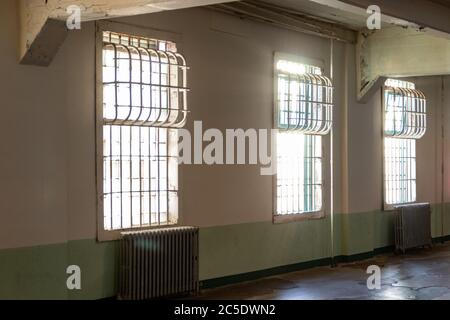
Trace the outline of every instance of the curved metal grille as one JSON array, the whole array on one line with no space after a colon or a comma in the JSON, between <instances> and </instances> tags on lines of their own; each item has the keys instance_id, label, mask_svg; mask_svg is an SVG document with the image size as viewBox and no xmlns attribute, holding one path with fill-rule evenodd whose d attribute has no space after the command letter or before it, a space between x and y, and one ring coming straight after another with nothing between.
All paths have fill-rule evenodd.
<instances>
[{"instance_id":1,"label":"curved metal grille","mask_svg":"<svg viewBox=\"0 0 450 320\"><path fill-rule=\"evenodd\" d=\"M425 96L421 91L409 88L393 87L385 87L385 135L391 137L413 139L418 139L422 138L426 131L426 100Z\"/></svg>"},{"instance_id":2,"label":"curved metal grille","mask_svg":"<svg viewBox=\"0 0 450 320\"><path fill-rule=\"evenodd\" d=\"M179 128L185 125L187 114L187 68L185 58L179 53L175 52L175 47L173 43L123 35L107 32L104 37L103 50L103 61L104 123L111 125L131 125L173 128Z\"/></svg>"},{"instance_id":3,"label":"curved metal grille","mask_svg":"<svg viewBox=\"0 0 450 320\"><path fill-rule=\"evenodd\" d=\"M178 173L177 152L178 128L183 127L186 121L187 111L186 59L177 50L175 43L108 32L104 32L102 52L103 125L103 192L104 230L123 230L144 227L176 224L178 219Z\"/></svg>"},{"instance_id":4,"label":"curved metal grille","mask_svg":"<svg viewBox=\"0 0 450 320\"><path fill-rule=\"evenodd\" d=\"M281 131L277 133L276 151L277 155L277 184L275 202L275 216L291 215L309 213L320 213L323 204L322 175L323 166L322 151L322 135L326 135L332 127L332 99L333 89L331 81L327 77L321 76L322 68L292 60L276 59L276 76L275 81L276 93L275 126Z\"/></svg>"},{"instance_id":5,"label":"curved metal grille","mask_svg":"<svg viewBox=\"0 0 450 320\"><path fill-rule=\"evenodd\" d=\"M415 202L417 190L416 163L416 140L422 138L426 131L426 99L424 95L421 91L415 89L414 83L396 79L388 79L385 84L384 93L384 192L385 204L389 206Z\"/></svg>"},{"instance_id":6,"label":"curved metal grille","mask_svg":"<svg viewBox=\"0 0 450 320\"><path fill-rule=\"evenodd\" d=\"M324 135L328 134L331 128L332 124L333 90L332 82L326 77L321 75L310 73L298 74L279 72L278 77L278 129L284 130L297 131L307 134L313 134Z\"/></svg>"}]
</instances>

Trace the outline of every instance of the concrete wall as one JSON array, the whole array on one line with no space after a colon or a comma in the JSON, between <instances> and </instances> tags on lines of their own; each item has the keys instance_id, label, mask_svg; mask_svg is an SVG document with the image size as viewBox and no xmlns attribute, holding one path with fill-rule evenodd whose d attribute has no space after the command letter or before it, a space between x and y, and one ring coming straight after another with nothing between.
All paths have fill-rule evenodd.
<instances>
[{"instance_id":1,"label":"concrete wall","mask_svg":"<svg viewBox=\"0 0 450 320\"><path fill-rule=\"evenodd\" d=\"M0 298L101 298L115 295L116 242L96 243L95 136L95 40L93 23L84 24L82 30L71 33L50 67L44 68L18 65L18 22L15 0L8 0L0 2L0 71L0 101L3 120L0 131ZM243 21L202 9L190 9L124 19L119 21L181 34L182 49L189 63L190 109L188 128L192 128L193 120L202 120L205 128L270 128L272 124L273 90L273 53L277 51L324 60L329 73L330 40L292 32L261 24ZM259 166L193 166L182 166L182 208L181 219L184 224L200 226L200 277L204 280L330 257L330 219L272 225L272 178L259 175ZM355 64L354 47L336 42L334 62L336 94L334 152L336 231L335 254L346 255L362 253L392 244L392 220L390 214L382 211L382 178L381 93L376 94L369 103L362 105L355 102ZM425 90L429 103L429 129L424 139L418 142L418 200L433 202L433 236L441 236L440 213L450 211L441 204L441 113L444 106L446 138L450 136L447 105L450 89L446 89L442 105L441 78L416 79L419 88ZM70 293L65 287L65 270L68 264L79 264L82 269L82 291ZM444 202L450 202L450 173L446 170ZM325 201L328 213L330 203L327 191ZM447 146L444 152L445 159L450 158ZM450 88L449 79L445 78L446 88ZM450 233L450 222L444 233ZM343 112L348 107L348 116Z\"/></svg>"}]
</instances>

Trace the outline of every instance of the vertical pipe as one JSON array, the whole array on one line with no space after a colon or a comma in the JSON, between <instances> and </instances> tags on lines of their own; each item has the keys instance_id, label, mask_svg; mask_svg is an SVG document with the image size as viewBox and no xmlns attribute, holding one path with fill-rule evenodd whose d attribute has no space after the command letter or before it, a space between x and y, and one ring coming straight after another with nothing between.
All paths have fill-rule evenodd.
<instances>
[{"instance_id":1,"label":"vertical pipe","mask_svg":"<svg viewBox=\"0 0 450 320\"><path fill-rule=\"evenodd\" d=\"M340 100L340 108L339 112L340 126L339 137L341 142L340 147L340 170L341 170L339 187L340 191L341 207L341 214L349 214L349 158L348 135L349 126L348 125L349 96L348 87L349 81L349 73L348 69L349 63L349 53L350 51L349 44L344 44L344 51L343 78L341 89L342 97ZM347 235L340 234L341 244L339 252L345 250L347 243ZM342 230L343 222L338 223L339 229Z\"/></svg>"},{"instance_id":2,"label":"vertical pipe","mask_svg":"<svg viewBox=\"0 0 450 320\"><path fill-rule=\"evenodd\" d=\"M341 151L341 184L340 190L341 188L342 213L349 213L348 192L348 92L347 88L348 80L348 55L349 45L345 43L344 78L344 85L342 105L341 112L341 126L340 124L342 139L342 145L340 149Z\"/></svg>"},{"instance_id":3,"label":"vertical pipe","mask_svg":"<svg viewBox=\"0 0 450 320\"><path fill-rule=\"evenodd\" d=\"M441 149L442 147L441 154L442 158L441 163L441 235L442 243L444 243L445 232L444 227L444 214L445 202L444 204L445 198L444 192L445 186L445 176L444 178L445 170L445 123L444 119L445 115L444 109L445 99L445 87L444 78L445 77L441 76L441 131Z\"/></svg>"},{"instance_id":4,"label":"vertical pipe","mask_svg":"<svg viewBox=\"0 0 450 320\"><path fill-rule=\"evenodd\" d=\"M330 220L330 224L331 228L330 232L331 236L331 266L334 267L335 265L334 238L334 198L333 185L334 181L333 176L334 172L333 167L333 152L334 148L333 147L334 139L333 135L334 131L334 126L332 125L330 133ZM334 43L333 39L330 39L330 78L333 84L333 75L334 71L333 69ZM333 121L333 110L331 110L331 118Z\"/></svg>"}]
</instances>

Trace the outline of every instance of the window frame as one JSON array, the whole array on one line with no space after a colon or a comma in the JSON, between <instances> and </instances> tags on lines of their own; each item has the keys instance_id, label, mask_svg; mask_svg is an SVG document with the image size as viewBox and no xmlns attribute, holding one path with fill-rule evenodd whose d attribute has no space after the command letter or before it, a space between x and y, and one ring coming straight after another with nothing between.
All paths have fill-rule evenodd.
<instances>
[{"instance_id":1,"label":"window frame","mask_svg":"<svg viewBox=\"0 0 450 320\"><path fill-rule=\"evenodd\" d=\"M383 196L384 210L387 211L394 210L396 206L407 205L417 203L417 140L413 139L407 139L391 137L383 137ZM399 140L408 140L412 141L415 145L414 150L415 148L415 153L414 160L416 165L415 166L416 170L415 171L415 176L414 180L416 186L414 195L415 199L414 201L406 202L391 204L387 203L386 200L388 192L386 189L386 161L385 157L386 143L386 138L388 139ZM404 158L413 158L410 156L406 157ZM399 180L399 182L400 182L405 180Z\"/></svg>"},{"instance_id":2,"label":"window frame","mask_svg":"<svg viewBox=\"0 0 450 320\"><path fill-rule=\"evenodd\" d=\"M105 230L104 225L103 186L103 127L104 123L103 114L103 32L108 31L156 39L161 39L176 43L178 52L182 51L182 39L179 34L121 23L109 21L99 21L95 23L95 97L96 101L95 114L95 137L96 141L95 146L96 178L96 207L97 241L113 241L120 238L122 232L176 227L182 224L182 166L178 166L178 219L176 224L138 227L129 229L111 230Z\"/></svg>"},{"instance_id":3,"label":"window frame","mask_svg":"<svg viewBox=\"0 0 450 320\"><path fill-rule=\"evenodd\" d=\"M415 140L415 144L416 144L415 148L416 152L415 156L416 170L415 174L416 188L416 192L415 196L416 200L412 202L399 203L395 204L390 204L386 202L387 195L388 191L386 189L386 151L385 153L386 145L386 138L397 139L402 139L404 138L389 137L385 135L385 129L386 125L385 121L386 99L386 86L387 85L383 84L381 92L381 101L382 101L381 105L382 129L381 133L382 137L382 175L383 205L383 211L390 211L394 210L397 206L414 204L418 202L418 196L417 192L418 190L417 185L418 187L417 166L417 139L410 139Z\"/></svg>"},{"instance_id":4,"label":"window frame","mask_svg":"<svg viewBox=\"0 0 450 320\"><path fill-rule=\"evenodd\" d=\"M322 142L322 169L322 205L320 209L316 211L281 215L277 213L277 185L278 175L276 172L272 178L272 205L272 223L277 224L288 223L305 221L323 219L326 217L325 212L327 204L326 197L328 188L327 183L329 179L328 173L325 169L326 160L329 156L327 147L329 143L329 134L321 136ZM273 161L278 161L277 134L281 131L277 128L278 122L279 103L278 98L278 75L279 71L277 68L278 61L283 60L287 60L296 63L311 65L319 68L322 70L322 74L325 75L325 64L323 60L317 59L291 54L280 52L274 52L273 61L273 107L272 119L276 132L271 138L272 139L273 151L272 157Z\"/></svg>"}]
</instances>

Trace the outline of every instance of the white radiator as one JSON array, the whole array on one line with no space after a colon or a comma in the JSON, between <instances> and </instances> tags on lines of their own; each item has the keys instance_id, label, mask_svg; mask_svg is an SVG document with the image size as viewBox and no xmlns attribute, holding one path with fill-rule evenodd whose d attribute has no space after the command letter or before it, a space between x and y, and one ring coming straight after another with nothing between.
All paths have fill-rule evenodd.
<instances>
[{"instance_id":1,"label":"white radiator","mask_svg":"<svg viewBox=\"0 0 450 320\"><path fill-rule=\"evenodd\" d=\"M401 251L404 253L406 249L422 246L431 246L432 242L431 233L431 209L430 204L426 203L414 204L396 206L395 215L395 241L396 251Z\"/></svg>"},{"instance_id":2,"label":"white radiator","mask_svg":"<svg viewBox=\"0 0 450 320\"><path fill-rule=\"evenodd\" d=\"M198 293L199 288L198 269L198 227L179 227L177 228L168 228L143 231L122 233L122 237L120 241L119 260L119 299L130 300L139 300Z\"/></svg>"}]
</instances>

